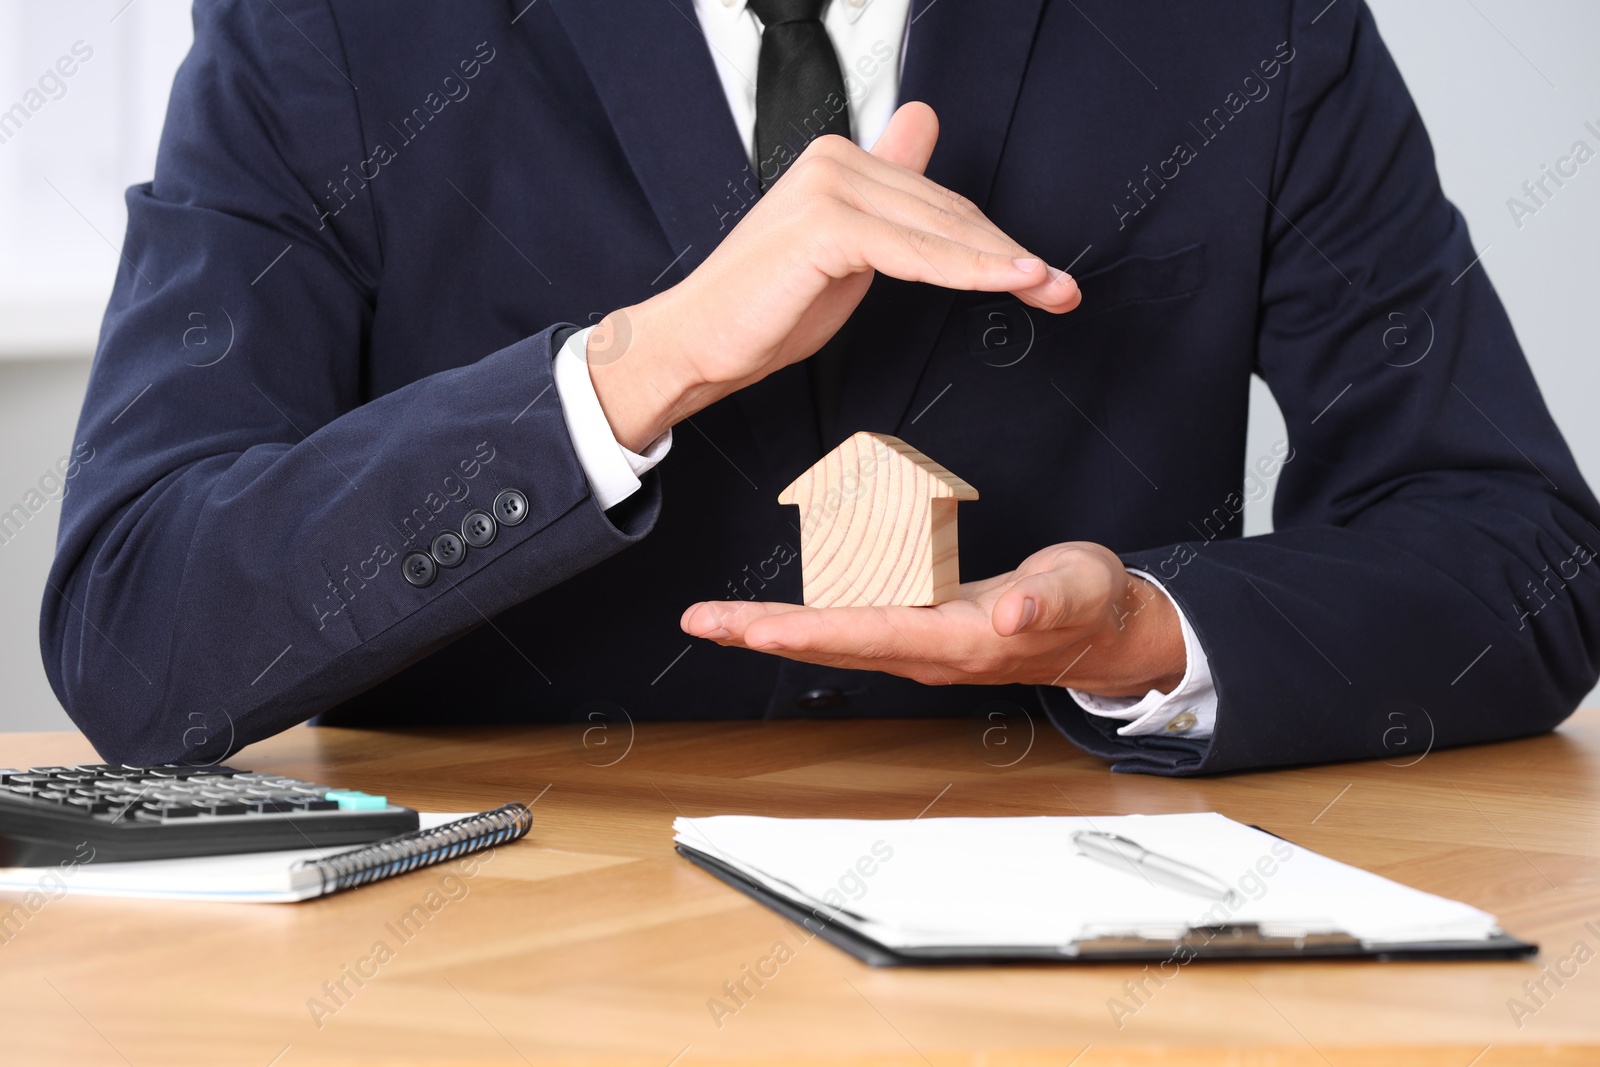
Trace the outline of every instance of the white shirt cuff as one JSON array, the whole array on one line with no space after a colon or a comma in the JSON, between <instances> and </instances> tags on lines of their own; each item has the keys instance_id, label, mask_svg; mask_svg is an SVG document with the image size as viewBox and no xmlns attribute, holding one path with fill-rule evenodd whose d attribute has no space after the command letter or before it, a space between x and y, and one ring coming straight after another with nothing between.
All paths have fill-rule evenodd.
<instances>
[{"instance_id":1,"label":"white shirt cuff","mask_svg":"<svg viewBox=\"0 0 1600 1067\"><path fill-rule=\"evenodd\" d=\"M672 447L671 429L651 443L643 455L630 451L618 442L600 404L592 382L586 357L587 342L593 326L572 333L553 360L553 378L573 446L593 494L602 510L609 509L638 491L641 486L640 477L660 462Z\"/></svg>"},{"instance_id":2,"label":"white shirt cuff","mask_svg":"<svg viewBox=\"0 0 1600 1067\"><path fill-rule=\"evenodd\" d=\"M1193 739L1207 739L1213 735L1217 709L1217 698L1207 658L1187 617L1161 583L1148 573L1130 568L1128 572L1148 581L1168 597L1179 617L1186 655L1186 669L1180 684L1168 695L1152 689L1144 697L1102 697L1067 688L1073 699L1089 713L1128 722L1117 730L1119 737L1163 734Z\"/></svg>"}]
</instances>

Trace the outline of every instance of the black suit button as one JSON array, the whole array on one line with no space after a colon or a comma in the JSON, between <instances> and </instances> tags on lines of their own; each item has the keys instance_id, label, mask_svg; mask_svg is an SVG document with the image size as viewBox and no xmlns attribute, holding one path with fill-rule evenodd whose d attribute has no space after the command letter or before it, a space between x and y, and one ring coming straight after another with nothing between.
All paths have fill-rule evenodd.
<instances>
[{"instance_id":1,"label":"black suit button","mask_svg":"<svg viewBox=\"0 0 1600 1067\"><path fill-rule=\"evenodd\" d=\"M477 509L470 512L464 517L461 528L462 537L473 548L484 548L494 541L498 527L493 517L488 512Z\"/></svg>"},{"instance_id":2,"label":"black suit button","mask_svg":"<svg viewBox=\"0 0 1600 1067\"><path fill-rule=\"evenodd\" d=\"M442 567L451 568L463 563L466 555L466 545L460 535L448 530L440 533L431 541L430 550L433 559Z\"/></svg>"},{"instance_id":3,"label":"black suit button","mask_svg":"<svg viewBox=\"0 0 1600 1067\"><path fill-rule=\"evenodd\" d=\"M506 489L497 495L493 503L494 517L504 526L515 526L525 520L529 510L529 502L525 494L515 489Z\"/></svg>"},{"instance_id":4,"label":"black suit button","mask_svg":"<svg viewBox=\"0 0 1600 1067\"><path fill-rule=\"evenodd\" d=\"M413 551L405 556L402 562L402 572L407 582L416 587L426 587L434 581L437 573L437 567L432 557L423 552Z\"/></svg>"},{"instance_id":5,"label":"black suit button","mask_svg":"<svg viewBox=\"0 0 1600 1067\"><path fill-rule=\"evenodd\" d=\"M818 688L803 692L795 699L795 706L802 711L817 711L838 706L846 700L846 695L837 689L825 688Z\"/></svg>"}]
</instances>

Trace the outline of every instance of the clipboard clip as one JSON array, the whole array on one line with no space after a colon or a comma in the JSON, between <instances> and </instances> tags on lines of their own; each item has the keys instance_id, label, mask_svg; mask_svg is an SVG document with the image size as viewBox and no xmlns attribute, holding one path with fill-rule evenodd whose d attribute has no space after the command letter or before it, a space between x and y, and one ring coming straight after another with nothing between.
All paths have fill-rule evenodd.
<instances>
[{"instance_id":1,"label":"clipboard clip","mask_svg":"<svg viewBox=\"0 0 1600 1067\"><path fill-rule=\"evenodd\" d=\"M1275 957L1331 948L1362 950L1365 943L1342 930L1309 931L1292 934L1267 934L1257 922L1190 927L1174 939L1154 938L1125 934L1107 934L1080 940L1060 947L1061 955L1082 959L1179 956L1186 951L1194 958L1216 955L1231 957L1258 955Z\"/></svg>"}]
</instances>

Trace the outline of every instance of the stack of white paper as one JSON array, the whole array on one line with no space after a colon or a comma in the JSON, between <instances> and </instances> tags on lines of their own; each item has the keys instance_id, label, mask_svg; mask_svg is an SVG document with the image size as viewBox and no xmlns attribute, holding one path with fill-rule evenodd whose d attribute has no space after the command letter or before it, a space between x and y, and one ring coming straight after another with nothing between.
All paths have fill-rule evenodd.
<instances>
[{"instance_id":1,"label":"stack of white paper","mask_svg":"<svg viewBox=\"0 0 1600 1067\"><path fill-rule=\"evenodd\" d=\"M1482 940L1500 933L1494 917L1463 903L1428 894L1306 850L1215 813L1109 817L933 818L906 821L782 819L738 816L675 820L676 840L831 922L839 923L894 949L1067 946L1106 935L1171 939L1194 927L1254 923L1266 937L1344 933L1369 945ZM1153 882L1130 868L1112 866L1078 853L1070 836L1080 829L1120 835L1151 851L1205 871L1235 892L1227 901Z\"/></svg>"}]
</instances>

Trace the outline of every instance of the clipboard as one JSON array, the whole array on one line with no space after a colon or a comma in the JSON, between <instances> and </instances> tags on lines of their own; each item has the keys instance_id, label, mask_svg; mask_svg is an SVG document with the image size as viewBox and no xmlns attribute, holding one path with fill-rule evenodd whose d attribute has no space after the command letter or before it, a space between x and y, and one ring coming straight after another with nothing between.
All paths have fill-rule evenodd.
<instances>
[{"instance_id":1,"label":"clipboard","mask_svg":"<svg viewBox=\"0 0 1600 1067\"><path fill-rule=\"evenodd\" d=\"M680 856L814 935L871 966L941 966L1056 963L1105 963L1248 959L1365 959L1383 962L1418 960L1507 960L1536 955L1539 946L1502 933L1484 940L1368 944L1346 934L1318 934L1301 937L1267 936L1253 923L1192 928L1175 939L1149 939L1123 936L1099 938L1063 946L965 946L894 949L761 886L714 857L679 842L674 847Z\"/></svg>"}]
</instances>

